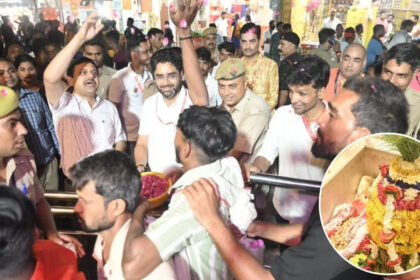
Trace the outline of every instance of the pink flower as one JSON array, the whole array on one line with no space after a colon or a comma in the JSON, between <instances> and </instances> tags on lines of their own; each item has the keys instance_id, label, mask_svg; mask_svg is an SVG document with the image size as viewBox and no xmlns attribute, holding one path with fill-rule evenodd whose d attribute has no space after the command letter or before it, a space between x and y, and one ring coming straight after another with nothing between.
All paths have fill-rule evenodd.
<instances>
[{"instance_id":1,"label":"pink flower","mask_svg":"<svg viewBox=\"0 0 420 280\"><path fill-rule=\"evenodd\" d=\"M2 95L5 96L9 93L8 92L6 89L3 89L1 92Z\"/></svg>"},{"instance_id":2,"label":"pink flower","mask_svg":"<svg viewBox=\"0 0 420 280\"><path fill-rule=\"evenodd\" d=\"M167 46L169 43L169 39L166 37L164 37L162 41L164 46Z\"/></svg>"},{"instance_id":3,"label":"pink flower","mask_svg":"<svg viewBox=\"0 0 420 280\"><path fill-rule=\"evenodd\" d=\"M131 34L134 35L135 34L135 30L132 26L131 30Z\"/></svg>"},{"instance_id":4,"label":"pink flower","mask_svg":"<svg viewBox=\"0 0 420 280\"><path fill-rule=\"evenodd\" d=\"M257 30L256 27L251 28L248 32L246 32L247 35L251 35L256 34Z\"/></svg>"},{"instance_id":5,"label":"pink flower","mask_svg":"<svg viewBox=\"0 0 420 280\"><path fill-rule=\"evenodd\" d=\"M181 28L186 28L187 27L187 23L185 19L184 17L183 20L182 18L179 24Z\"/></svg>"},{"instance_id":6,"label":"pink flower","mask_svg":"<svg viewBox=\"0 0 420 280\"><path fill-rule=\"evenodd\" d=\"M210 1L211 0L203 0L203 5L208 5Z\"/></svg>"},{"instance_id":7,"label":"pink flower","mask_svg":"<svg viewBox=\"0 0 420 280\"><path fill-rule=\"evenodd\" d=\"M172 13L175 9L175 7L173 2L172 1L169 7L169 9Z\"/></svg>"}]
</instances>

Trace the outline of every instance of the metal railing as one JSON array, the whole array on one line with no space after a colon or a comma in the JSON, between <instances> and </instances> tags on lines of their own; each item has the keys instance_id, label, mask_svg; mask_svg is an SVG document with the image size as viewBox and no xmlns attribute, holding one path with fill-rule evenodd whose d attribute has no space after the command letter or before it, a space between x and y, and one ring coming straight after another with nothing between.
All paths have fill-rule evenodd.
<instances>
[{"instance_id":1,"label":"metal railing","mask_svg":"<svg viewBox=\"0 0 420 280\"><path fill-rule=\"evenodd\" d=\"M257 184L268 185L270 186L290 189L302 190L316 194L319 194L321 183L320 181L305 180L285 177L262 173L251 173L250 178L250 184Z\"/></svg>"}]
</instances>

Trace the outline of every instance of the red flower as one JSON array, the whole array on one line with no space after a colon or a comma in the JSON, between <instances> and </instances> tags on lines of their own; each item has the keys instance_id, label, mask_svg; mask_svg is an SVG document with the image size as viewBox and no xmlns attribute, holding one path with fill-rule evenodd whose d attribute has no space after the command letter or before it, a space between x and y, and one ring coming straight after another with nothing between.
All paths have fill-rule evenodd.
<instances>
[{"instance_id":1,"label":"red flower","mask_svg":"<svg viewBox=\"0 0 420 280\"><path fill-rule=\"evenodd\" d=\"M393 231L389 234L387 234L382 231L380 234L380 238L381 242L385 243L389 243L394 237L397 234Z\"/></svg>"},{"instance_id":2,"label":"red flower","mask_svg":"<svg viewBox=\"0 0 420 280\"><path fill-rule=\"evenodd\" d=\"M379 167L381 171L381 175L382 177L386 177L388 173L389 167L389 165L380 165Z\"/></svg>"},{"instance_id":3,"label":"red flower","mask_svg":"<svg viewBox=\"0 0 420 280\"><path fill-rule=\"evenodd\" d=\"M391 261L393 260L390 260L385 264L389 267L394 267L392 266L397 265L401 263L402 257L400 256L398 256L397 260Z\"/></svg>"}]
</instances>

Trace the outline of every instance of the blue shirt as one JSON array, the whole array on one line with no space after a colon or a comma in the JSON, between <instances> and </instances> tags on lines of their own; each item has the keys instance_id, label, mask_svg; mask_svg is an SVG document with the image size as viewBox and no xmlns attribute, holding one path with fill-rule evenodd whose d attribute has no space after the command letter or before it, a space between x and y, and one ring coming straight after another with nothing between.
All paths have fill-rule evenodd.
<instances>
[{"instance_id":1,"label":"blue shirt","mask_svg":"<svg viewBox=\"0 0 420 280\"><path fill-rule=\"evenodd\" d=\"M59 146L54 127L51 112L39 93L35 91L27 89L20 89L19 94L19 105L22 116L22 122L28 131L28 133L25 137L26 142L30 151L33 153L37 167L51 162L55 156L59 154Z\"/></svg>"},{"instance_id":2,"label":"blue shirt","mask_svg":"<svg viewBox=\"0 0 420 280\"><path fill-rule=\"evenodd\" d=\"M368 67L378 59L378 58L384 51L382 44L380 41L374 38L372 38L369 42L367 49L367 62L365 67L365 71L366 71Z\"/></svg>"}]
</instances>

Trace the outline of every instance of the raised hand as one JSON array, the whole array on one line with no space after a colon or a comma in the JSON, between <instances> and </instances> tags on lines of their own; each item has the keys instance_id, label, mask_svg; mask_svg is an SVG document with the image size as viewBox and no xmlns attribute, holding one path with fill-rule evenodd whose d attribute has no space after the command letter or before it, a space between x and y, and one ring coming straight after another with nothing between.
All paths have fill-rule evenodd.
<instances>
[{"instance_id":1,"label":"raised hand","mask_svg":"<svg viewBox=\"0 0 420 280\"><path fill-rule=\"evenodd\" d=\"M186 29L190 28L190 27L196 16L198 11L203 3L203 0L175 0L178 4L178 8L174 7L177 5L172 1L169 7L171 20L178 28Z\"/></svg>"},{"instance_id":2,"label":"raised hand","mask_svg":"<svg viewBox=\"0 0 420 280\"><path fill-rule=\"evenodd\" d=\"M85 41L91 40L93 38L102 30L103 26L103 25L96 12L92 12L88 17L79 30L77 34L79 36Z\"/></svg>"}]
</instances>

